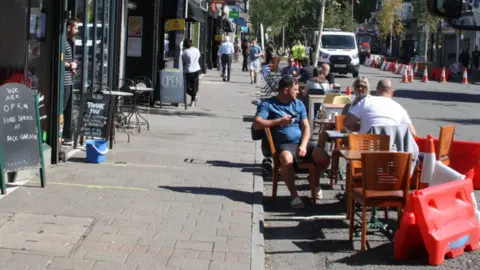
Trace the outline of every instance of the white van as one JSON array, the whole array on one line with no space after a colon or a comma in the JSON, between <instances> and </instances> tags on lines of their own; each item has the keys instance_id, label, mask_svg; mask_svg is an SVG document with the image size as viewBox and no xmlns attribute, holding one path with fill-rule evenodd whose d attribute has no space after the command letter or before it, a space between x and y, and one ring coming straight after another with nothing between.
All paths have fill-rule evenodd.
<instances>
[{"instance_id":1,"label":"white van","mask_svg":"<svg viewBox=\"0 0 480 270\"><path fill-rule=\"evenodd\" d=\"M345 32L337 30L324 29L327 31L322 31L319 60L320 63L330 63L330 71L334 73L346 74L351 73L354 78L358 77L360 65L359 54L355 34L352 32Z\"/></svg>"}]
</instances>

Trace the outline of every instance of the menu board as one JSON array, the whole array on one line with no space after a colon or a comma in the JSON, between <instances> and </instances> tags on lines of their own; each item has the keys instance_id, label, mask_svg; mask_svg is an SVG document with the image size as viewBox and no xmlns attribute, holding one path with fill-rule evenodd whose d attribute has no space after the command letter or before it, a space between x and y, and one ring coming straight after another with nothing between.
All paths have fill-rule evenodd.
<instances>
[{"instance_id":1,"label":"menu board","mask_svg":"<svg viewBox=\"0 0 480 270\"><path fill-rule=\"evenodd\" d=\"M2 155L3 172L19 171L36 167L40 167L40 161L39 132L38 127L39 123L37 114L38 108L33 91L22 84L16 83L9 83L0 87L0 118L2 122L0 129L0 148Z\"/></svg>"},{"instance_id":2,"label":"menu board","mask_svg":"<svg viewBox=\"0 0 480 270\"><path fill-rule=\"evenodd\" d=\"M96 138L107 138L109 133L108 134L108 129L110 122L111 104L112 102L111 95L106 95L101 92L95 92L91 93L84 93L85 99L84 106L82 111L83 115L81 123L80 133L87 137Z\"/></svg>"}]
</instances>

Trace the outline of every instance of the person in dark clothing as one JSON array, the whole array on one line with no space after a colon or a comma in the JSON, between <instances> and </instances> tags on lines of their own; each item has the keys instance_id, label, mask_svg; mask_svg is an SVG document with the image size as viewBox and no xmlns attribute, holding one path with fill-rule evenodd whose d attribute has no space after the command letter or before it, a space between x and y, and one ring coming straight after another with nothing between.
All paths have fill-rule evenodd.
<instances>
[{"instance_id":1,"label":"person in dark clothing","mask_svg":"<svg viewBox=\"0 0 480 270\"><path fill-rule=\"evenodd\" d=\"M321 66L323 71L326 78L329 83L330 90L331 89L335 88L334 87L335 82L335 78L333 74L330 71L330 65L327 63L323 63Z\"/></svg>"},{"instance_id":2,"label":"person in dark clothing","mask_svg":"<svg viewBox=\"0 0 480 270\"><path fill-rule=\"evenodd\" d=\"M472 53L472 63L474 68L475 76L478 76L479 74L480 56L480 51L478 49L478 44L477 46L476 44L475 49Z\"/></svg>"},{"instance_id":3,"label":"person in dark clothing","mask_svg":"<svg viewBox=\"0 0 480 270\"><path fill-rule=\"evenodd\" d=\"M305 57L302 62L302 66L303 66L299 73L300 73L300 77L299 81L302 82L306 82L311 79L313 75L314 68L311 64L310 66L310 59L307 57Z\"/></svg>"},{"instance_id":4,"label":"person in dark clothing","mask_svg":"<svg viewBox=\"0 0 480 270\"><path fill-rule=\"evenodd\" d=\"M468 70L468 68L470 61L470 55L467 50L467 48L463 48L463 50L459 57L459 61L462 65L462 73L465 68Z\"/></svg>"},{"instance_id":5,"label":"person in dark clothing","mask_svg":"<svg viewBox=\"0 0 480 270\"><path fill-rule=\"evenodd\" d=\"M248 72L248 67L249 45L247 40L245 39L244 39L241 46L243 59L242 71L244 72Z\"/></svg>"},{"instance_id":6,"label":"person in dark clothing","mask_svg":"<svg viewBox=\"0 0 480 270\"><path fill-rule=\"evenodd\" d=\"M275 50L275 45L273 41L269 41L267 44L266 57L265 62L269 65L273 58L273 54Z\"/></svg>"},{"instance_id":7,"label":"person in dark clothing","mask_svg":"<svg viewBox=\"0 0 480 270\"><path fill-rule=\"evenodd\" d=\"M64 123L63 121L62 144L68 146L73 145L72 120L72 113L73 101L72 97L73 87L73 77L77 72L77 64L74 60L73 54L73 50L75 42L75 38L78 32L78 21L74 19L67 19L64 61L65 70L64 73L64 92L63 115Z\"/></svg>"}]
</instances>

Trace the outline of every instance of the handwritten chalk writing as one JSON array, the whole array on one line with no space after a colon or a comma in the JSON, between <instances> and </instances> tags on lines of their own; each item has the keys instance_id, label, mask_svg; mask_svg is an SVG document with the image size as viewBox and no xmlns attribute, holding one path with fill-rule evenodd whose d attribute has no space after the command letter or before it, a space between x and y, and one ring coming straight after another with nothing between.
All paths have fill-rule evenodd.
<instances>
[{"instance_id":1,"label":"handwritten chalk writing","mask_svg":"<svg viewBox=\"0 0 480 270\"><path fill-rule=\"evenodd\" d=\"M175 76L163 76L162 79L162 86L166 88L168 87L175 88L182 88L183 86L183 77Z\"/></svg>"},{"instance_id":2,"label":"handwritten chalk writing","mask_svg":"<svg viewBox=\"0 0 480 270\"><path fill-rule=\"evenodd\" d=\"M21 134L20 137L21 140L37 140L37 134Z\"/></svg>"},{"instance_id":3,"label":"handwritten chalk writing","mask_svg":"<svg viewBox=\"0 0 480 270\"><path fill-rule=\"evenodd\" d=\"M18 136L7 135L7 142L15 142L19 140L18 137Z\"/></svg>"},{"instance_id":4,"label":"handwritten chalk writing","mask_svg":"<svg viewBox=\"0 0 480 270\"><path fill-rule=\"evenodd\" d=\"M88 102L87 101L87 105L89 109L99 109L103 110L105 106L105 104L98 103Z\"/></svg>"},{"instance_id":5,"label":"handwritten chalk writing","mask_svg":"<svg viewBox=\"0 0 480 270\"><path fill-rule=\"evenodd\" d=\"M19 115L18 117L17 115L17 119L19 122L28 121L33 121L34 119L34 117L30 115Z\"/></svg>"},{"instance_id":6,"label":"handwritten chalk writing","mask_svg":"<svg viewBox=\"0 0 480 270\"><path fill-rule=\"evenodd\" d=\"M15 117L5 117L3 121L5 123L3 124L15 123L16 120Z\"/></svg>"},{"instance_id":7,"label":"handwritten chalk writing","mask_svg":"<svg viewBox=\"0 0 480 270\"><path fill-rule=\"evenodd\" d=\"M11 95L7 95L5 98L6 101L12 101L18 99L20 99L20 96L17 94L13 94Z\"/></svg>"},{"instance_id":8,"label":"handwritten chalk writing","mask_svg":"<svg viewBox=\"0 0 480 270\"><path fill-rule=\"evenodd\" d=\"M4 112L8 112L12 110L18 109L23 110L28 110L28 104L24 103L13 103L9 105L7 104L6 103L3 107Z\"/></svg>"},{"instance_id":9,"label":"handwritten chalk writing","mask_svg":"<svg viewBox=\"0 0 480 270\"><path fill-rule=\"evenodd\" d=\"M19 92L18 88L8 88L7 86L6 90L8 94L18 94Z\"/></svg>"},{"instance_id":10,"label":"handwritten chalk writing","mask_svg":"<svg viewBox=\"0 0 480 270\"><path fill-rule=\"evenodd\" d=\"M15 130L19 130L20 128L20 124L15 124L14 128Z\"/></svg>"}]
</instances>

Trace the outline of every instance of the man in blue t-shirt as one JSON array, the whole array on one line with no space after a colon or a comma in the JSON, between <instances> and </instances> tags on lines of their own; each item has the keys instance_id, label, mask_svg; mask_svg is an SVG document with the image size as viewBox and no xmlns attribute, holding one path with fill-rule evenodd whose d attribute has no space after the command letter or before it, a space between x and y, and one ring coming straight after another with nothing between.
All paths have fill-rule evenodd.
<instances>
[{"instance_id":1,"label":"man in blue t-shirt","mask_svg":"<svg viewBox=\"0 0 480 270\"><path fill-rule=\"evenodd\" d=\"M260 70L261 66L260 61L260 57L263 56L263 52L260 46L257 45L257 41L252 39L251 44L249 56L249 67L251 80L251 84L257 83L257 75Z\"/></svg>"},{"instance_id":2,"label":"man in blue t-shirt","mask_svg":"<svg viewBox=\"0 0 480 270\"><path fill-rule=\"evenodd\" d=\"M320 148L316 147L316 143L310 143L310 129L305 106L300 100L297 100L298 90L298 83L294 80L292 76L283 76L279 82L278 91L278 95L264 101L258 106L254 126L257 131L266 128L271 128L272 135L281 165L282 176L290 192L292 198L291 205L294 208L303 208L304 204L298 196L294 183L295 179L295 174L294 163L301 159L309 159L314 161L318 169L317 175L320 176L322 171L328 168L329 162L329 157L325 150ZM317 198L321 199L321 190L317 187Z\"/></svg>"}]
</instances>

